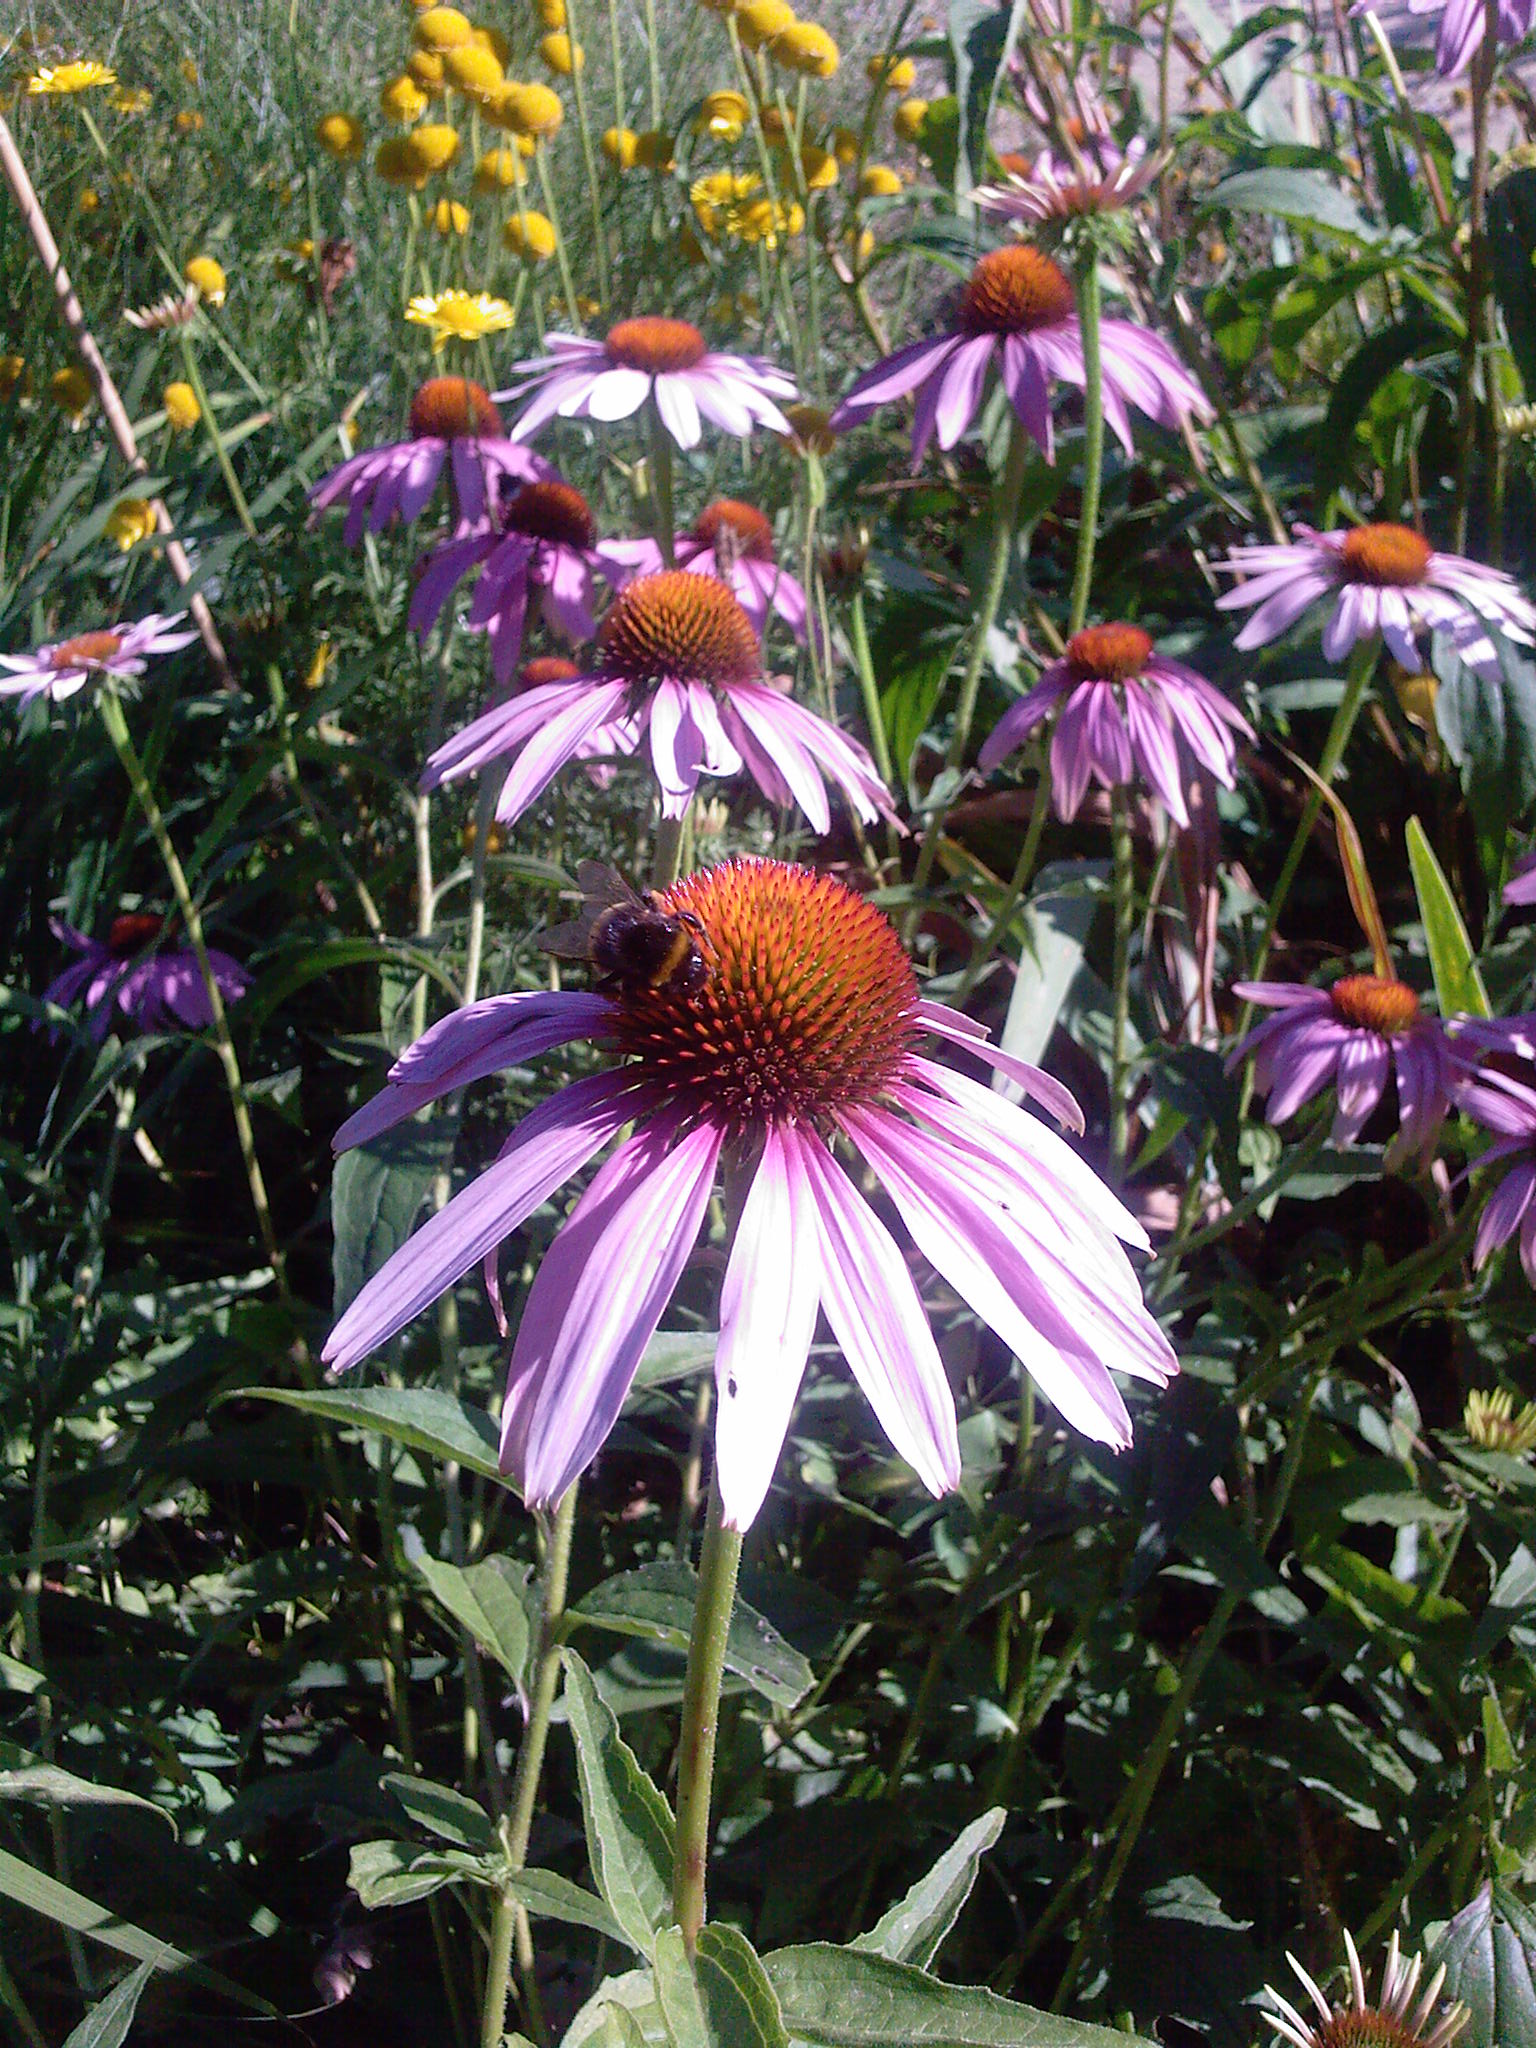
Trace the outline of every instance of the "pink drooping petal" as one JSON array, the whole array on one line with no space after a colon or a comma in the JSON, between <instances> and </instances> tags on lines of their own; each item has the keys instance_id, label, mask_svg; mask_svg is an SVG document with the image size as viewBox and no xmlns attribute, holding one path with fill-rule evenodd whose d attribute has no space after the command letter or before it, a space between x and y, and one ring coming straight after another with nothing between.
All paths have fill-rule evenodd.
<instances>
[{"instance_id":1,"label":"pink drooping petal","mask_svg":"<svg viewBox=\"0 0 1536 2048\"><path fill-rule=\"evenodd\" d=\"M1040 448L1047 462L1054 462L1054 440L1048 376L1043 361L1031 335L1009 334L1004 341L1002 374L1003 384L1017 417Z\"/></svg>"},{"instance_id":2,"label":"pink drooping petal","mask_svg":"<svg viewBox=\"0 0 1536 2048\"><path fill-rule=\"evenodd\" d=\"M1174 736L1162 705L1143 684L1132 679L1124 687L1125 710L1132 747L1144 777L1176 824L1187 829L1189 821L1183 786L1183 773Z\"/></svg>"},{"instance_id":3,"label":"pink drooping petal","mask_svg":"<svg viewBox=\"0 0 1536 2048\"><path fill-rule=\"evenodd\" d=\"M865 419L881 406L913 390L930 375L938 372L957 345L957 338L948 333L913 343L889 356L857 379L833 414L829 423L832 431L839 433Z\"/></svg>"},{"instance_id":4,"label":"pink drooping petal","mask_svg":"<svg viewBox=\"0 0 1536 2048\"><path fill-rule=\"evenodd\" d=\"M531 1507L556 1503L595 1454L616 1421L640 1361L687 1262L706 1212L724 1132L703 1122L685 1133L663 1119L641 1127L600 1170L547 1251L530 1290L508 1368L508 1410L515 1423L503 1429L502 1468L514 1473Z\"/></svg>"},{"instance_id":5,"label":"pink drooping petal","mask_svg":"<svg viewBox=\"0 0 1536 2048\"><path fill-rule=\"evenodd\" d=\"M685 683L669 678L662 681L652 697L649 709L649 729L652 764L663 795L664 815L673 815L679 802L685 807L697 786L703 758L703 738L692 715L689 691Z\"/></svg>"},{"instance_id":6,"label":"pink drooping petal","mask_svg":"<svg viewBox=\"0 0 1536 2048\"><path fill-rule=\"evenodd\" d=\"M992 1044L981 1028L967 1029L972 1020L956 1021L958 1014L935 1002L925 1001L919 1005L919 1014L927 1028L995 1067L1032 1099L1040 1103L1063 1125L1080 1134L1085 1127L1081 1106L1066 1087L1042 1069Z\"/></svg>"},{"instance_id":7,"label":"pink drooping petal","mask_svg":"<svg viewBox=\"0 0 1536 2048\"><path fill-rule=\"evenodd\" d=\"M322 1354L332 1373L343 1373L385 1343L515 1229L635 1115L643 1096L622 1071L587 1077L557 1092L521 1121L502 1157L459 1193L404 1244L365 1285L334 1327Z\"/></svg>"},{"instance_id":8,"label":"pink drooping petal","mask_svg":"<svg viewBox=\"0 0 1536 2048\"><path fill-rule=\"evenodd\" d=\"M821 1277L814 1197L795 1151L772 1126L738 1223L722 1287L719 1342L715 1362L718 1408L716 1431L717 1470L727 1526L743 1530L753 1522L772 1480L806 1364L818 1313Z\"/></svg>"},{"instance_id":9,"label":"pink drooping petal","mask_svg":"<svg viewBox=\"0 0 1536 2048\"><path fill-rule=\"evenodd\" d=\"M663 425L680 448L686 450L697 446L702 436L702 426L696 401L686 376L661 374L654 381L654 401Z\"/></svg>"},{"instance_id":10,"label":"pink drooping petal","mask_svg":"<svg viewBox=\"0 0 1536 2048\"><path fill-rule=\"evenodd\" d=\"M1052 665L1033 688L1008 707L979 750L978 767L984 773L990 773L1016 748L1024 743L1055 707L1060 695L1059 684L1050 679L1059 665Z\"/></svg>"},{"instance_id":11,"label":"pink drooping petal","mask_svg":"<svg viewBox=\"0 0 1536 2048\"><path fill-rule=\"evenodd\" d=\"M594 683L556 715L527 744L512 765L497 800L496 817L504 824L512 824L549 784L562 767L578 756L591 735L617 717L628 691L623 683Z\"/></svg>"},{"instance_id":12,"label":"pink drooping petal","mask_svg":"<svg viewBox=\"0 0 1536 2048\"><path fill-rule=\"evenodd\" d=\"M1069 1358L1040 1330L1039 1319L1048 1310L1043 1287L1015 1252L995 1212L964 1183L923 1171L921 1146L901 1136L910 1128L875 1113L848 1111L840 1120L879 1177L919 1250L984 1321L998 1333L1070 1424L1092 1438L1123 1449L1131 1440L1131 1424L1121 1396L1103 1365L1083 1352Z\"/></svg>"},{"instance_id":13,"label":"pink drooping petal","mask_svg":"<svg viewBox=\"0 0 1536 2048\"><path fill-rule=\"evenodd\" d=\"M556 1047L600 1034L613 1015L610 999L586 991L524 991L482 1000L451 1013L416 1040L391 1067L385 1087L340 1126L332 1141L337 1153L364 1143L450 1092Z\"/></svg>"},{"instance_id":14,"label":"pink drooping petal","mask_svg":"<svg viewBox=\"0 0 1536 2048\"><path fill-rule=\"evenodd\" d=\"M796 1128L785 1131L786 1148L794 1150L814 1199L820 1248L822 1305L846 1360L893 1446L935 1496L958 1485L961 1469L954 1401L921 1301L897 1246L816 1134Z\"/></svg>"},{"instance_id":15,"label":"pink drooping petal","mask_svg":"<svg viewBox=\"0 0 1536 2048\"><path fill-rule=\"evenodd\" d=\"M769 759L778 778L819 835L830 830L830 809L823 780L809 754L780 713L787 700L764 688L753 686L734 688L725 712L728 731L749 741L754 751Z\"/></svg>"},{"instance_id":16,"label":"pink drooping petal","mask_svg":"<svg viewBox=\"0 0 1536 2048\"><path fill-rule=\"evenodd\" d=\"M1299 1023L1289 1035L1278 1035L1260 1048L1255 1063L1256 1078L1267 1094L1266 1113L1271 1124L1284 1123L1324 1088L1335 1075L1344 1046L1351 1035L1350 1028L1327 1019Z\"/></svg>"},{"instance_id":17,"label":"pink drooping petal","mask_svg":"<svg viewBox=\"0 0 1536 2048\"><path fill-rule=\"evenodd\" d=\"M492 706L442 744L428 759L418 786L424 793L473 772L492 760L511 753L549 721L551 717L582 696L593 679L580 677L539 687Z\"/></svg>"},{"instance_id":18,"label":"pink drooping petal","mask_svg":"<svg viewBox=\"0 0 1536 2048\"><path fill-rule=\"evenodd\" d=\"M1474 1244L1474 1265L1480 1267L1497 1247L1507 1242L1524 1221L1536 1195L1536 1160L1527 1158L1513 1168L1490 1197L1479 1219Z\"/></svg>"},{"instance_id":19,"label":"pink drooping petal","mask_svg":"<svg viewBox=\"0 0 1536 2048\"><path fill-rule=\"evenodd\" d=\"M1340 1146L1352 1144L1381 1099L1392 1064L1387 1041L1374 1032L1353 1031L1339 1050L1336 1074L1337 1110L1332 1141Z\"/></svg>"}]
</instances>

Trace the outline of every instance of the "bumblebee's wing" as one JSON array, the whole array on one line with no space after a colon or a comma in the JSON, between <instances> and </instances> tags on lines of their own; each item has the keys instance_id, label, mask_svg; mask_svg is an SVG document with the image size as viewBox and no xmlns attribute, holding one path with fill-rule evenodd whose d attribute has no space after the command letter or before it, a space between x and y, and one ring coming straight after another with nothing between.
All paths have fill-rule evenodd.
<instances>
[{"instance_id":1,"label":"bumblebee's wing","mask_svg":"<svg viewBox=\"0 0 1536 2048\"><path fill-rule=\"evenodd\" d=\"M590 957L592 933L597 923L607 911L618 905L640 901L638 894L611 866L584 859L578 866L578 882L584 898L581 912L577 917L548 928L537 942L540 950L557 957L586 960Z\"/></svg>"}]
</instances>

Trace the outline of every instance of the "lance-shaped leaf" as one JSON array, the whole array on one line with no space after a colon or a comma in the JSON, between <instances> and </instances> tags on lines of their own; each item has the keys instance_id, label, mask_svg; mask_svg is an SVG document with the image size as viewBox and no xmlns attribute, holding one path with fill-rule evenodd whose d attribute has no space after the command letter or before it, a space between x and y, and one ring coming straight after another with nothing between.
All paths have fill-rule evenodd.
<instances>
[{"instance_id":1,"label":"lance-shaped leaf","mask_svg":"<svg viewBox=\"0 0 1536 2048\"><path fill-rule=\"evenodd\" d=\"M464 1568L430 1557L418 1550L411 1558L412 1565L445 1610L469 1632L481 1649L494 1658L520 1688L525 1684L533 1627L529 1609L530 1594L527 1572L508 1559L496 1555Z\"/></svg>"},{"instance_id":2,"label":"lance-shaped leaf","mask_svg":"<svg viewBox=\"0 0 1536 2048\"><path fill-rule=\"evenodd\" d=\"M571 1610L571 1617L619 1633L656 1641L687 1650L697 1590L697 1575L685 1564L662 1560L613 1577L589 1593ZM815 1677L807 1660L786 1641L767 1619L738 1598L733 1609L725 1655L725 1667L780 1707L793 1707L809 1689Z\"/></svg>"},{"instance_id":3,"label":"lance-shaped leaf","mask_svg":"<svg viewBox=\"0 0 1536 2048\"><path fill-rule=\"evenodd\" d=\"M744 1935L727 1924L700 1929L694 1965L689 1965L680 1928L667 1928L656 1937L655 1986L672 2048L789 2048L779 2004L759 1959Z\"/></svg>"},{"instance_id":4,"label":"lance-shaped leaf","mask_svg":"<svg viewBox=\"0 0 1536 2048\"><path fill-rule=\"evenodd\" d=\"M1458 1999L1471 2009L1471 2025L1461 2040L1467 2048L1536 2048L1536 1913L1501 1882L1485 1885L1468 1905L1446 1924L1425 1962L1428 1973L1445 1964L1444 2000Z\"/></svg>"},{"instance_id":5,"label":"lance-shaped leaf","mask_svg":"<svg viewBox=\"0 0 1536 2048\"><path fill-rule=\"evenodd\" d=\"M925 1968L931 1964L941 1944L954 1925L972 1889L982 1855L996 1843L1006 1819L1005 1809L995 1806L971 1823L928 1872L873 1927L854 1941L854 1949Z\"/></svg>"},{"instance_id":6,"label":"lance-shaped leaf","mask_svg":"<svg viewBox=\"0 0 1536 2048\"><path fill-rule=\"evenodd\" d=\"M380 1387L306 1390L248 1386L219 1397L223 1400L265 1399L306 1413L325 1421L370 1432L506 1485L498 1465L499 1440L489 1415L437 1389Z\"/></svg>"},{"instance_id":7,"label":"lance-shaped leaf","mask_svg":"<svg viewBox=\"0 0 1536 2048\"><path fill-rule=\"evenodd\" d=\"M129 2031L142 1993L154 1970L154 1962L146 1960L124 1978L92 2008L66 2038L63 2048L120 2048Z\"/></svg>"},{"instance_id":8,"label":"lance-shaped leaf","mask_svg":"<svg viewBox=\"0 0 1536 2048\"><path fill-rule=\"evenodd\" d=\"M673 1921L671 1886L675 1826L667 1803L619 1732L617 1720L596 1692L588 1666L571 1650L563 1652L565 1667L564 1703L576 1748L589 1857L594 1878L626 1941L643 1955L652 1955L656 1933Z\"/></svg>"},{"instance_id":9,"label":"lance-shaped leaf","mask_svg":"<svg viewBox=\"0 0 1536 2048\"><path fill-rule=\"evenodd\" d=\"M1466 1014L1487 1019L1492 1013L1460 909L1417 816L1410 818L1406 830L1407 850L1441 1016Z\"/></svg>"}]
</instances>

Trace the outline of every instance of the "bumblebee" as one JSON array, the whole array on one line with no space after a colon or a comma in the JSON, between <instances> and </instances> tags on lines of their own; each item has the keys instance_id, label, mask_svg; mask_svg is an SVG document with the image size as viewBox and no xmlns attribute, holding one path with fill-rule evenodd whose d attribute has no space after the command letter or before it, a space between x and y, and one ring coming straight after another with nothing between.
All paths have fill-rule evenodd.
<instances>
[{"instance_id":1,"label":"bumblebee","mask_svg":"<svg viewBox=\"0 0 1536 2048\"><path fill-rule=\"evenodd\" d=\"M586 961L600 985L631 993L669 989L690 996L706 985L711 970L699 943L704 927L692 913L668 911L652 891L638 892L610 867L584 860L578 866L578 881L584 900L580 917L548 929L538 944L547 954Z\"/></svg>"}]
</instances>

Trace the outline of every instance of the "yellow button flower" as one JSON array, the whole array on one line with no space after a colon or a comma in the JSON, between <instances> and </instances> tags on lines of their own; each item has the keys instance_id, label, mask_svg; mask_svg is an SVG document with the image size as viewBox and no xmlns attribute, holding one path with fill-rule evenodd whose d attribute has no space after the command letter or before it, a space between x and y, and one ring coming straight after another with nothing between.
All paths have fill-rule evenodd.
<instances>
[{"instance_id":1,"label":"yellow button flower","mask_svg":"<svg viewBox=\"0 0 1536 2048\"><path fill-rule=\"evenodd\" d=\"M850 168L857 162L861 147L861 139L858 133L843 126L833 128L829 141L834 155L841 168Z\"/></svg>"},{"instance_id":2,"label":"yellow button flower","mask_svg":"<svg viewBox=\"0 0 1536 2048\"><path fill-rule=\"evenodd\" d=\"M788 68L802 75L825 80L834 76L839 64L839 48L829 33L818 24L811 22L796 22L773 40L771 54Z\"/></svg>"},{"instance_id":3,"label":"yellow button flower","mask_svg":"<svg viewBox=\"0 0 1536 2048\"><path fill-rule=\"evenodd\" d=\"M621 171L633 168L637 160L638 134L628 127L611 127L602 132L600 145L604 153Z\"/></svg>"},{"instance_id":4,"label":"yellow button flower","mask_svg":"<svg viewBox=\"0 0 1536 2048\"><path fill-rule=\"evenodd\" d=\"M432 226L437 233L444 236L462 236L467 234L470 224L469 208L459 201L442 198L437 201L430 217Z\"/></svg>"},{"instance_id":5,"label":"yellow button flower","mask_svg":"<svg viewBox=\"0 0 1536 2048\"><path fill-rule=\"evenodd\" d=\"M566 0L534 0L534 15L545 32L564 30L567 24Z\"/></svg>"},{"instance_id":6,"label":"yellow button flower","mask_svg":"<svg viewBox=\"0 0 1536 2048\"><path fill-rule=\"evenodd\" d=\"M89 379L83 369L75 364L57 371L50 377L48 390L51 399L77 423L93 403L94 392Z\"/></svg>"},{"instance_id":7,"label":"yellow button flower","mask_svg":"<svg viewBox=\"0 0 1536 2048\"><path fill-rule=\"evenodd\" d=\"M473 27L468 18L457 9L445 6L433 6L421 13L413 25L412 36L418 47L443 53L450 50L473 42Z\"/></svg>"},{"instance_id":8,"label":"yellow button flower","mask_svg":"<svg viewBox=\"0 0 1536 2048\"><path fill-rule=\"evenodd\" d=\"M227 295L227 282L226 273L216 259L206 255L199 255L192 258L185 267L183 275L186 282L196 289L201 299L215 307L221 307Z\"/></svg>"},{"instance_id":9,"label":"yellow button flower","mask_svg":"<svg viewBox=\"0 0 1536 2048\"><path fill-rule=\"evenodd\" d=\"M742 42L751 50L768 45L796 24L794 9L783 0L746 0L737 13L737 25Z\"/></svg>"},{"instance_id":10,"label":"yellow button flower","mask_svg":"<svg viewBox=\"0 0 1536 2048\"><path fill-rule=\"evenodd\" d=\"M892 119L894 131L899 139L910 144L915 144L921 141L929 105L926 99L919 97L909 97L901 101L894 110Z\"/></svg>"},{"instance_id":11,"label":"yellow button flower","mask_svg":"<svg viewBox=\"0 0 1536 2048\"><path fill-rule=\"evenodd\" d=\"M898 94L908 94L916 83L915 66L910 58L876 55L867 60L866 74L871 84Z\"/></svg>"},{"instance_id":12,"label":"yellow button flower","mask_svg":"<svg viewBox=\"0 0 1536 2048\"><path fill-rule=\"evenodd\" d=\"M30 388L30 378L24 356L18 353L0 354L0 403L7 401L15 394L25 396Z\"/></svg>"},{"instance_id":13,"label":"yellow button flower","mask_svg":"<svg viewBox=\"0 0 1536 2048\"><path fill-rule=\"evenodd\" d=\"M472 31L474 43L492 55L504 70L511 58L511 46L508 38L500 29L493 26L476 25Z\"/></svg>"},{"instance_id":14,"label":"yellow button flower","mask_svg":"<svg viewBox=\"0 0 1536 2048\"><path fill-rule=\"evenodd\" d=\"M668 132L661 130L647 130L636 136L636 163L642 169L666 171L675 167L675 138Z\"/></svg>"},{"instance_id":15,"label":"yellow button flower","mask_svg":"<svg viewBox=\"0 0 1536 2048\"><path fill-rule=\"evenodd\" d=\"M720 140L730 143L738 141L743 134L750 110L746 98L735 90L723 89L710 92L704 96L694 123L695 133L707 133Z\"/></svg>"},{"instance_id":16,"label":"yellow button flower","mask_svg":"<svg viewBox=\"0 0 1536 2048\"><path fill-rule=\"evenodd\" d=\"M124 497L115 504L106 521L105 531L125 553L156 531L156 519L148 501L139 497Z\"/></svg>"},{"instance_id":17,"label":"yellow button flower","mask_svg":"<svg viewBox=\"0 0 1536 2048\"><path fill-rule=\"evenodd\" d=\"M502 147L489 150L482 154L475 168L473 183L476 191L485 194L518 187L526 180L523 155L515 149Z\"/></svg>"},{"instance_id":18,"label":"yellow button flower","mask_svg":"<svg viewBox=\"0 0 1536 2048\"><path fill-rule=\"evenodd\" d=\"M410 322L427 326L432 332L434 351L440 350L449 340L472 341L510 329L515 323L514 311L504 300L484 293L473 294L460 290L450 290L443 293L413 297L409 303L405 317Z\"/></svg>"},{"instance_id":19,"label":"yellow button flower","mask_svg":"<svg viewBox=\"0 0 1536 2048\"><path fill-rule=\"evenodd\" d=\"M557 132L563 120L563 106L557 94L550 87L536 83L520 84L508 82L494 104L499 122L514 132L536 138L550 136Z\"/></svg>"},{"instance_id":20,"label":"yellow button flower","mask_svg":"<svg viewBox=\"0 0 1536 2048\"><path fill-rule=\"evenodd\" d=\"M445 79L444 56L435 50L414 49L406 61L406 73L424 95L429 98L438 94L443 90Z\"/></svg>"},{"instance_id":21,"label":"yellow button flower","mask_svg":"<svg viewBox=\"0 0 1536 2048\"><path fill-rule=\"evenodd\" d=\"M108 67L92 60L75 60L58 66L41 68L27 79L26 91L29 96L67 95L89 89L114 85L118 75Z\"/></svg>"},{"instance_id":22,"label":"yellow button flower","mask_svg":"<svg viewBox=\"0 0 1536 2048\"><path fill-rule=\"evenodd\" d=\"M438 123L418 127L403 139L405 158L420 177L435 175L450 166L458 154L460 138L454 127Z\"/></svg>"},{"instance_id":23,"label":"yellow button flower","mask_svg":"<svg viewBox=\"0 0 1536 2048\"><path fill-rule=\"evenodd\" d=\"M328 154L340 161L354 161L362 155L365 138L361 124L346 111L336 110L321 117L314 129L316 142Z\"/></svg>"},{"instance_id":24,"label":"yellow button flower","mask_svg":"<svg viewBox=\"0 0 1536 2048\"><path fill-rule=\"evenodd\" d=\"M837 184L839 168L837 158L832 152L813 143L805 142L801 149L801 164L807 190L812 192L829 189Z\"/></svg>"},{"instance_id":25,"label":"yellow button flower","mask_svg":"<svg viewBox=\"0 0 1536 2048\"><path fill-rule=\"evenodd\" d=\"M868 165L861 176L859 189L861 198L895 197L903 190L903 181L899 172L888 166L876 163Z\"/></svg>"},{"instance_id":26,"label":"yellow button flower","mask_svg":"<svg viewBox=\"0 0 1536 2048\"><path fill-rule=\"evenodd\" d=\"M162 401L167 423L175 431L186 431L197 425L201 417L199 403L191 385L182 381L174 381L165 387Z\"/></svg>"},{"instance_id":27,"label":"yellow button flower","mask_svg":"<svg viewBox=\"0 0 1536 2048\"><path fill-rule=\"evenodd\" d=\"M425 113L428 103L427 94L409 73L403 73L386 82L379 93L379 106L386 119L401 126L411 126Z\"/></svg>"},{"instance_id":28,"label":"yellow button flower","mask_svg":"<svg viewBox=\"0 0 1536 2048\"><path fill-rule=\"evenodd\" d=\"M554 226L546 216L536 211L528 210L521 215L508 219L503 230L503 245L513 254L532 263L546 262L555 254L557 242Z\"/></svg>"},{"instance_id":29,"label":"yellow button flower","mask_svg":"<svg viewBox=\"0 0 1536 2048\"><path fill-rule=\"evenodd\" d=\"M573 45L568 34L561 32L552 32L541 38L538 46L541 59L551 71L560 76L567 76L584 68L584 49L579 45Z\"/></svg>"},{"instance_id":30,"label":"yellow button flower","mask_svg":"<svg viewBox=\"0 0 1536 2048\"><path fill-rule=\"evenodd\" d=\"M450 49L442 54L445 82L474 100L483 101L496 95L504 82L502 66L491 51L475 42Z\"/></svg>"}]
</instances>

